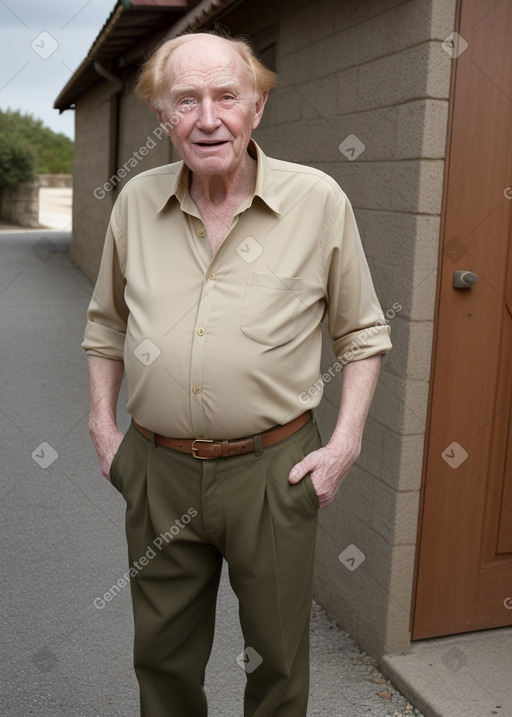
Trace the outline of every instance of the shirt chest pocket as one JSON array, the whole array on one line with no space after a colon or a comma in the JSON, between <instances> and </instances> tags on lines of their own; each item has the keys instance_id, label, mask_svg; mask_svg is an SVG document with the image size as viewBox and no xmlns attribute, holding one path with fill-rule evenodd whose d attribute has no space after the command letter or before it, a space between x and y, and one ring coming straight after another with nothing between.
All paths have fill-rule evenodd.
<instances>
[{"instance_id":1,"label":"shirt chest pocket","mask_svg":"<svg viewBox=\"0 0 512 717\"><path fill-rule=\"evenodd\" d=\"M243 302L241 320L241 330L249 338L264 345L275 347L285 344L296 336L296 326L299 309L302 297L302 285L303 281L301 277L290 277L267 274L251 271L248 278Z\"/></svg>"}]
</instances>

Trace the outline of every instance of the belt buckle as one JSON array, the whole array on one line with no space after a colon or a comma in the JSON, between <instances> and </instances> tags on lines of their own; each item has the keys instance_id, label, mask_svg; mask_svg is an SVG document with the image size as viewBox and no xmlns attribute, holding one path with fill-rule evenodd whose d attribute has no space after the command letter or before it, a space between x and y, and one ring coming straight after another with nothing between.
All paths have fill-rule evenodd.
<instances>
[{"instance_id":1,"label":"belt buckle","mask_svg":"<svg viewBox=\"0 0 512 717\"><path fill-rule=\"evenodd\" d=\"M211 443L215 442L211 439L194 439L192 442L192 456L197 459L202 460L207 460L214 459L216 456L199 456L198 453L199 448L194 444L199 443Z\"/></svg>"}]
</instances>

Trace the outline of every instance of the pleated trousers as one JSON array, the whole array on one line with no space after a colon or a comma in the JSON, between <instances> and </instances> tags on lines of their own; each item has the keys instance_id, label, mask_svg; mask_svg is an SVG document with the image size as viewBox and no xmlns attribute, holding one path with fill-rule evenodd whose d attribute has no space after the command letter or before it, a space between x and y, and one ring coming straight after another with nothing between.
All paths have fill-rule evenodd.
<instances>
[{"instance_id":1,"label":"pleated trousers","mask_svg":"<svg viewBox=\"0 0 512 717\"><path fill-rule=\"evenodd\" d=\"M287 482L291 467L322 444L313 417L299 431L274 446L245 455L203 461L159 445L141 435L133 425L129 428L111 466L111 479L126 501L126 527L135 628L134 665L140 689L141 717L206 717L208 708L203 684L214 635L217 593L223 558L227 561L230 582L239 602L239 617L245 645L232 645L231 658L245 669L244 717L306 717L309 688L309 631L318 500L309 474L295 486Z\"/></svg>"}]
</instances>

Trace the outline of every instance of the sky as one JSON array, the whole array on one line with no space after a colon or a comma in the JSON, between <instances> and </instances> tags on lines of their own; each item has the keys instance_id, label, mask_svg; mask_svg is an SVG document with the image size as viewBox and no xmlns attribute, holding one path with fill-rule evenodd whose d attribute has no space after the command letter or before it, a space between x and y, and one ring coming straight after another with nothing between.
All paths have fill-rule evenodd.
<instances>
[{"instance_id":1,"label":"sky","mask_svg":"<svg viewBox=\"0 0 512 717\"><path fill-rule=\"evenodd\" d=\"M116 5L116 0L0 0L0 110L19 110L24 114L30 114L39 119L54 131L74 138L74 110L68 110L61 114L52 105L62 89L83 60L106 20Z\"/></svg>"}]
</instances>

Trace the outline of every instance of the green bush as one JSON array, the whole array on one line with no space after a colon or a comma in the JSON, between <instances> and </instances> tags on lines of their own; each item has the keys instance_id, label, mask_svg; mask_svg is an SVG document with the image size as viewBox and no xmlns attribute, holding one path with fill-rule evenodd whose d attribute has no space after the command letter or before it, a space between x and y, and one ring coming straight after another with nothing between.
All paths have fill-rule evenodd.
<instances>
[{"instance_id":1,"label":"green bush","mask_svg":"<svg viewBox=\"0 0 512 717\"><path fill-rule=\"evenodd\" d=\"M32 155L35 173L72 173L74 142L63 134L57 134L49 128L44 126L42 121L29 115L23 115L18 111L6 110L8 111L0 111L0 143L17 148L23 147Z\"/></svg>"},{"instance_id":2,"label":"green bush","mask_svg":"<svg viewBox=\"0 0 512 717\"><path fill-rule=\"evenodd\" d=\"M16 140L0 136L0 189L8 186L12 186L21 182L32 181L35 177L35 164L34 157L31 151Z\"/></svg>"}]
</instances>

